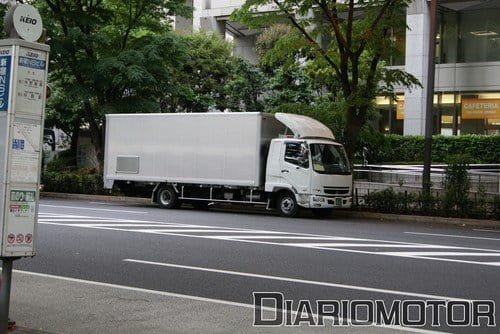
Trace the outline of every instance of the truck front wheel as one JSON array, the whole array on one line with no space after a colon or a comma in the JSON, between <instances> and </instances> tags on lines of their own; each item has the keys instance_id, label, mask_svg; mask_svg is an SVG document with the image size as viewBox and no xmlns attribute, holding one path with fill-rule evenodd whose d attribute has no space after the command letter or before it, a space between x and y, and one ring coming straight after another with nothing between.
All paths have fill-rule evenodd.
<instances>
[{"instance_id":1,"label":"truck front wheel","mask_svg":"<svg viewBox=\"0 0 500 334\"><path fill-rule=\"evenodd\" d=\"M177 208L181 205L181 201L178 198L177 194L173 188L174 187L166 186L165 187L161 187L158 191L157 199L158 205L162 208L172 209L173 208Z\"/></svg>"},{"instance_id":2,"label":"truck front wheel","mask_svg":"<svg viewBox=\"0 0 500 334\"><path fill-rule=\"evenodd\" d=\"M294 194L290 192L283 192L279 197L278 203L277 204L277 208L282 216L287 217L294 217L298 214L299 208L296 201Z\"/></svg>"}]
</instances>

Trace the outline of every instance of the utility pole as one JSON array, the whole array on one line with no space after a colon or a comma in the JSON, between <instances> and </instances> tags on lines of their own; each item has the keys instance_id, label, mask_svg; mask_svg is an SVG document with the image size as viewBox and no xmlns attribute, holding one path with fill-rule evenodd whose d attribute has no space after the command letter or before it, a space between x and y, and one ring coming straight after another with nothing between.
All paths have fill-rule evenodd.
<instances>
[{"instance_id":1,"label":"utility pole","mask_svg":"<svg viewBox=\"0 0 500 334\"><path fill-rule=\"evenodd\" d=\"M430 194L431 179L430 177L431 171L431 157L432 145L433 123L433 111L435 68L435 56L436 34L436 20L437 0L430 0L430 5L429 12L430 16L429 43L428 73L427 77L426 98L427 103L426 106L425 129L424 156L424 163L422 179L422 186L425 196Z\"/></svg>"}]
</instances>

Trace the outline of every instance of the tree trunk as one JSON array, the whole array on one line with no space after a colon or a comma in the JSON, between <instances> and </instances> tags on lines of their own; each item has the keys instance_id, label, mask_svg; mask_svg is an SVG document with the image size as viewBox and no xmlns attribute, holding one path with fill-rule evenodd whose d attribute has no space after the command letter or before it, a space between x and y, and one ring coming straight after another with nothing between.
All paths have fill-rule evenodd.
<instances>
[{"instance_id":1,"label":"tree trunk","mask_svg":"<svg viewBox=\"0 0 500 334\"><path fill-rule=\"evenodd\" d=\"M100 121L95 118L90 102L86 102L84 105L85 111L89 125L90 134L92 143L93 144L97 159L97 165L98 173L102 173L103 171L104 150L103 149L103 137L102 128L100 124L99 125Z\"/></svg>"},{"instance_id":2,"label":"tree trunk","mask_svg":"<svg viewBox=\"0 0 500 334\"><path fill-rule=\"evenodd\" d=\"M350 107L347 112L346 119L346 126L344 134L346 151L352 168L353 165L356 151L356 147L359 140L359 135L361 128L364 123L364 117L355 114L360 112L356 107Z\"/></svg>"}]
</instances>

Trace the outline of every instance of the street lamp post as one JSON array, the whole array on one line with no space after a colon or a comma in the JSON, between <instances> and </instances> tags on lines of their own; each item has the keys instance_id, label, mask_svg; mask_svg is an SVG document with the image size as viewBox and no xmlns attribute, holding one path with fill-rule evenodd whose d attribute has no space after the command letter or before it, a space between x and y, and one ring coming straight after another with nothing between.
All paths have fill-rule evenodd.
<instances>
[{"instance_id":1,"label":"street lamp post","mask_svg":"<svg viewBox=\"0 0 500 334\"><path fill-rule=\"evenodd\" d=\"M430 195L431 178L430 180L431 164L432 134L433 134L433 105L435 70L435 56L436 34L436 16L437 0L428 0L430 3L430 12L429 47L428 70L426 96L426 106L425 129L424 156L424 163L422 181L422 187L425 195Z\"/></svg>"}]
</instances>

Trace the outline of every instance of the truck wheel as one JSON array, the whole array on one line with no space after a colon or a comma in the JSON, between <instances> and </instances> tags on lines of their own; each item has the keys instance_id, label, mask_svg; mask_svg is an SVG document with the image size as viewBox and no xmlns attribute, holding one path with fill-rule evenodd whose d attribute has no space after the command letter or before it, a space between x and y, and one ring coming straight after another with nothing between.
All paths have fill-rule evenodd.
<instances>
[{"instance_id":1,"label":"truck wheel","mask_svg":"<svg viewBox=\"0 0 500 334\"><path fill-rule=\"evenodd\" d=\"M329 216L332 212L332 210L330 209L312 209L312 211L313 215L317 218L325 218Z\"/></svg>"},{"instance_id":2,"label":"truck wheel","mask_svg":"<svg viewBox=\"0 0 500 334\"><path fill-rule=\"evenodd\" d=\"M277 205L277 207L281 215L281 216L288 217L294 217L298 214L299 208L296 201L295 196L290 192L285 192L280 195Z\"/></svg>"},{"instance_id":3,"label":"truck wheel","mask_svg":"<svg viewBox=\"0 0 500 334\"><path fill-rule=\"evenodd\" d=\"M173 188L173 187L168 186L166 187L161 187L158 191L157 199L158 205L162 208L172 209L173 208L177 208L181 205L181 201L178 198L177 194Z\"/></svg>"}]
</instances>

